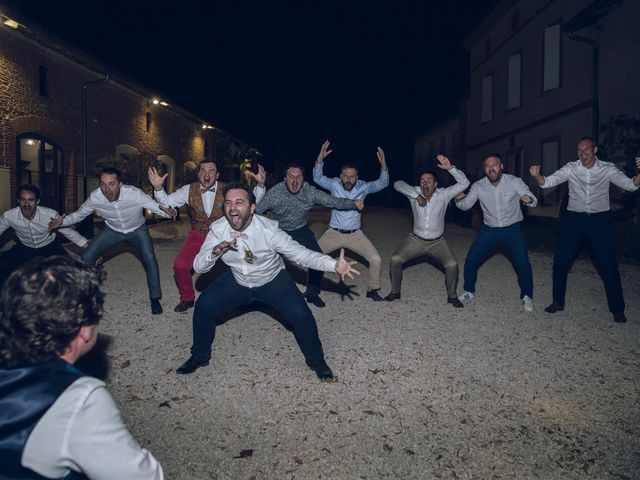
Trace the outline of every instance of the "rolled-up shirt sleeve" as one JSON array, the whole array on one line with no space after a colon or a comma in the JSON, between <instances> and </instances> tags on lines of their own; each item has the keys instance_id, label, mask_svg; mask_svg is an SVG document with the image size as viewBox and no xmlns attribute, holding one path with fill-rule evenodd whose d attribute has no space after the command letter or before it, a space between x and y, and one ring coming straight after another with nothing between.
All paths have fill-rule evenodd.
<instances>
[{"instance_id":1,"label":"rolled-up shirt sleeve","mask_svg":"<svg viewBox=\"0 0 640 480\"><path fill-rule=\"evenodd\" d=\"M212 268L220 257L220 256L215 257L211 255L214 247L221 243L223 240L217 236L214 232L210 230L207 235L198 253L194 259L193 266L194 270L198 273L206 273Z\"/></svg>"},{"instance_id":2,"label":"rolled-up shirt sleeve","mask_svg":"<svg viewBox=\"0 0 640 480\"><path fill-rule=\"evenodd\" d=\"M308 268L329 272L335 271L337 261L331 257L308 249L304 247L293 239L285 232L281 230L277 230L272 239L272 246L274 250L283 255L293 262Z\"/></svg>"}]
</instances>

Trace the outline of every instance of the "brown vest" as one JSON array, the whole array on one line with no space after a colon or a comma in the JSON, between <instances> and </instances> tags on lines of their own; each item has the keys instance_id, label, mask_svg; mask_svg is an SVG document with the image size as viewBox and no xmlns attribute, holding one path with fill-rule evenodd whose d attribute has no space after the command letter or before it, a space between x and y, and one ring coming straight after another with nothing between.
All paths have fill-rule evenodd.
<instances>
[{"instance_id":1,"label":"brown vest","mask_svg":"<svg viewBox=\"0 0 640 480\"><path fill-rule=\"evenodd\" d=\"M210 215L208 217L203 206L201 188L201 184L196 181L190 185L188 207L188 213L191 220L191 229L205 234L208 233L210 225L216 220L222 217L224 213L223 208L223 200L222 192L224 184L218 180L213 207Z\"/></svg>"}]
</instances>

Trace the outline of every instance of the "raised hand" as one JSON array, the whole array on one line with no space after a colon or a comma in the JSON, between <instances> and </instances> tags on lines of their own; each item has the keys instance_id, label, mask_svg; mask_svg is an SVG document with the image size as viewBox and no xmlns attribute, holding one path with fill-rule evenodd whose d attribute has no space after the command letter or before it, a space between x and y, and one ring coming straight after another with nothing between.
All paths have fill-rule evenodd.
<instances>
[{"instance_id":1,"label":"raised hand","mask_svg":"<svg viewBox=\"0 0 640 480\"><path fill-rule=\"evenodd\" d=\"M359 199L356 199L352 201L353 205L355 206L357 210L362 211L364 207L364 203L363 201Z\"/></svg>"},{"instance_id":2,"label":"raised hand","mask_svg":"<svg viewBox=\"0 0 640 480\"><path fill-rule=\"evenodd\" d=\"M48 226L49 231L53 231L59 229L62 225L63 220L66 214L62 214L62 215L56 218L51 220Z\"/></svg>"},{"instance_id":3,"label":"raised hand","mask_svg":"<svg viewBox=\"0 0 640 480\"><path fill-rule=\"evenodd\" d=\"M427 200L424 196L420 195L418 195L418 196L416 199L417 202L420 207L425 207L427 204Z\"/></svg>"},{"instance_id":4,"label":"raised hand","mask_svg":"<svg viewBox=\"0 0 640 480\"><path fill-rule=\"evenodd\" d=\"M352 272L358 275L361 273L360 272L351 267L358 263L355 261L346 261L344 257L344 248L341 248L339 257L335 267L335 271L340 275L343 282L346 275L353 280Z\"/></svg>"},{"instance_id":5,"label":"raised hand","mask_svg":"<svg viewBox=\"0 0 640 480\"><path fill-rule=\"evenodd\" d=\"M328 155L332 153L332 150L329 150L330 143L327 139L323 144L317 158L316 163L321 164L325 161L324 160Z\"/></svg>"},{"instance_id":6,"label":"raised hand","mask_svg":"<svg viewBox=\"0 0 640 480\"><path fill-rule=\"evenodd\" d=\"M640 156L636 156L635 158L636 168L639 169L640 169Z\"/></svg>"},{"instance_id":7,"label":"raised hand","mask_svg":"<svg viewBox=\"0 0 640 480\"><path fill-rule=\"evenodd\" d=\"M463 191L462 193L458 194L454 199L456 203L460 202L462 200L466 197L466 195Z\"/></svg>"},{"instance_id":8,"label":"raised hand","mask_svg":"<svg viewBox=\"0 0 640 480\"><path fill-rule=\"evenodd\" d=\"M171 207L160 205L160 209L166 213L174 220L176 219L177 213L175 209Z\"/></svg>"},{"instance_id":9,"label":"raised hand","mask_svg":"<svg viewBox=\"0 0 640 480\"><path fill-rule=\"evenodd\" d=\"M266 171L262 165L258 163L258 171L257 173L249 172L251 176L255 179L258 185L258 186L263 187L265 186L266 178Z\"/></svg>"},{"instance_id":10,"label":"raised hand","mask_svg":"<svg viewBox=\"0 0 640 480\"><path fill-rule=\"evenodd\" d=\"M382 170L387 170L387 167L386 160L384 152L382 148L378 146L376 152L377 158Z\"/></svg>"},{"instance_id":11,"label":"raised hand","mask_svg":"<svg viewBox=\"0 0 640 480\"><path fill-rule=\"evenodd\" d=\"M218 257L224 253L228 250L237 250L237 239L233 239L232 241L224 241L215 246L212 251L212 257Z\"/></svg>"},{"instance_id":12,"label":"raised hand","mask_svg":"<svg viewBox=\"0 0 640 480\"><path fill-rule=\"evenodd\" d=\"M527 205L533 202L533 200L530 196L526 195L522 195L520 198L520 200L523 204Z\"/></svg>"},{"instance_id":13,"label":"raised hand","mask_svg":"<svg viewBox=\"0 0 640 480\"><path fill-rule=\"evenodd\" d=\"M164 182L169 173L167 173L162 176L160 176L155 167L150 166L148 169L148 178L150 183L154 188L154 190L161 190Z\"/></svg>"},{"instance_id":14,"label":"raised hand","mask_svg":"<svg viewBox=\"0 0 640 480\"><path fill-rule=\"evenodd\" d=\"M437 158L438 162L438 167L442 169L444 169L448 171L452 169L454 167L453 166L450 161L447 157L441 154L438 154L436 158Z\"/></svg>"},{"instance_id":15,"label":"raised hand","mask_svg":"<svg viewBox=\"0 0 640 480\"><path fill-rule=\"evenodd\" d=\"M529 169L529 172L531 176L535 178L539 176L540 176L540 172L541 168L540 165L531 165Z\"/></svg>"}]
</instances>

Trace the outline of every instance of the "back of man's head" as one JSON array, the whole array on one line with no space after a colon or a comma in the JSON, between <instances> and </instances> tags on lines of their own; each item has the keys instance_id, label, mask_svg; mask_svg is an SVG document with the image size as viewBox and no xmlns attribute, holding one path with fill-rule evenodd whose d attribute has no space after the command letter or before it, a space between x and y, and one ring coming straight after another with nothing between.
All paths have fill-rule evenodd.
<instances>
[{"instance_id":1,"label":"back of man's head","mask_svg":"<svg viewBox=\"0 0 640 480\"><path fill-rule=\"evenodd\" d=\"M33 266L19 269L6 280L0 293L0 367L11 368L34 365L58 357L78 334L81 327L98 323L103 313L104 294L99 290L106 274L100 270L66 256L52 256Z\"/></svg>"}]
</instances>

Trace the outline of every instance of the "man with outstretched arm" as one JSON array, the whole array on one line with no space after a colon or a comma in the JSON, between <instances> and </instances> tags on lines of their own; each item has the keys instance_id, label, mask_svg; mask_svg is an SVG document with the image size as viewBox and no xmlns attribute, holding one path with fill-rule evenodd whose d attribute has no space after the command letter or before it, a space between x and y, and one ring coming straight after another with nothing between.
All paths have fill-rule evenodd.
<instances>
[{"instance_id":1,"label":"man with outstretched arm","mask_svg":"<svg viewBox=\"0 0 640 480\"><path fill-rule=\"evenodd\" d=\"M567 276L582 242L587 239L591 248L592 255L604 283L609 308L615 322L622 323L627 321L624 311L625 306L615 250L613 217L610 210L609 190L611 183L626 191L637 191L640 185L640 174L630 179L612 163L600 160L596 155L598 149L592 137L584 137L578 141L577 150L578 159L568 163L552 174L545 177L540 174L540 165L530 166L530 173L540 187L548 189L567 181L569 189L569 199L566 212L560 220L560 229L554 254L553 269L553 301L544 311L551 314L564 310ZM640 157L635 157L636 167L640 169Z\"/></svg>"},{"instance_id":2,"label":"man with outstretched arm","mask_svg":"<svg viewBox=\"0 0 640 480\"><path fill-rule=\"evenodd\" d=\"M525 312L534 311L533 294L533 277L526 244L521 227L523 216L520 205L521 203L529 207L536 207L537 199L521 179L503 172L503 166L499 154L489 154L483 161L486 176L473 184L468 194L461 193L456 198L456 206L462 210L468 210L479 200L484 216L484 224L470 248L465 261L464 272L464 293L458 298L462 301L470 301L475 297L477 274L480 264L491 251L500 246L507 248L515 265L519 282L522 307Z\"/></svg>"},{"instance_id":3,"label":"man with outstretched arm","mask_svg":"<svg viewBox=\"0 0 640 480\"><path fill-rule=\"evenodd\" d=\"M319 239L318 243L323 252L328 254L340 248L347 248L366 259L369 265L369 272L366 296L374 301L380 301L385 300L380 295L381 258L376 248L361 230L361 214L358 210L343 211L334 209L331 213L329 228ZM328 190L333 197L364 201L367 195L381 191L389 185L389 175L384 152L381 147L377 147L376 155L381 168L380 176L377 180L369 182L358 179L358 170L355 165L347 164L342 166L340 177L329 178L323 175L324 160L333 152L329 148L331 142L325 141L320 150L313 172L313 178L315 183Z\"/></svg>"},{"instance_id":4,"label":"man with outstretched arm","mask_svg":"<svg viewBox=\"0 0 640 480\"><path fill-rule=\"evenodd\" d=\"M420 175L420 185L412 187L403 181L395 181L394 186L395 190L404 195L409 199L413 214L414 222L413 231L398 248L391 258L390 272L392 285L391 292L385 297L385 301L393 301L401 298L401 288L403 264L410 260L420 256L427 256L433 259L445 269L445 284L447 292L447 302L457 308L464 307L457 295L457 287L459 270L457 261L444 236L445 213L450 201L468 187L470 183L463 172L455 168L445 155L437 155L438 167L449 172L458 183L446 188L438 188L437 178L434 172L428 171Z\"/></svg>"},{"instance_id":5,"label":"man with outstretched arm","mask_svg":"<svg viewBox=\"0 0 640 480\"><path fill-rule=\"evenodd\" d=\"M49 226L51 230L72 225L79 222L95 211L101 215L105 222L103 230L96 235L82 255L82 260L93 266L103 252L125 240L135 246L141 256L146 275L152 314L161 314L163 310L160 301L162 295L158 265L152 242L142 210L146 208L164 218L172 218L172 211L160 205L138 188L130 185L123 184L120 171L115 168L104 168L100 174L99 188L95 189L77 211L60 217L52 221Z\"/></svg>"},{"instance_id":6,"label":"man with outstretched arm","mask_svg":"<svg viewBox=\"0 0 640 480\"><path fill-rule=\"evenodd\" d=\"M314 235L307 223L307 216L312 207L317 204L340 210L363 210L363 202L357 199L337 198L318 189L304 180L304 168L296 163L291 163L286 167L284 180L270 188L265 194L258 192L256 213L261 214L270 211L273 219L279 223L279 227L287 233L296 241L305 247L313 251L322 252ZM323 272L317 270L309 269L305 296L308 302L319 308L325 307L325 303L320 297ZM265 189L259 184L257 188Z\"/></svg>"},{"instance_id":7,"label":"man with outstretched arm","mask_svg":"<svg viewBox=\"0 0 640 480\"><path fill-rule=\"evenodd\" d=\"M190 358L175 371L179 374L191 374L199 368L209 364L218 319L225 312L256 300L264 303L277 311L293 329L297 341L308 365L322 381L333 379L333 374L326 362L314 317L305 299L285 269L281 255L305 267L326 271L335 271L343 278L357 272L352 266L357 262L345 262L343 251L337 261L329 256L304 248L283 231L279 229L276 221L254 214L256 207L254 194L246 184L232 182L224 187L224 217L213 223L205 241L194 261L194 269L201 274L209 271L218 260L222 260L229 268L202 293L196 302L193 317L193 342Z\"/></svg>"}]
</instances>

